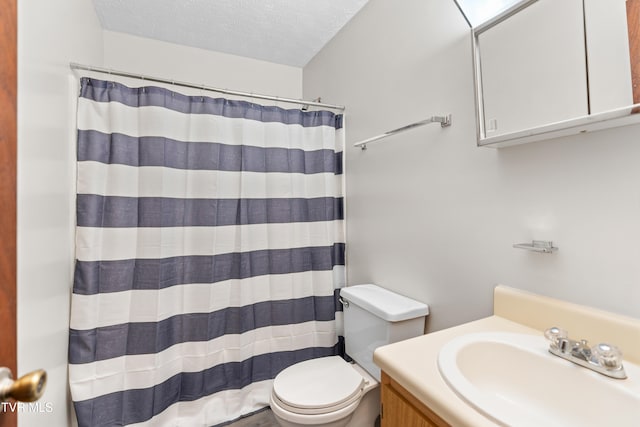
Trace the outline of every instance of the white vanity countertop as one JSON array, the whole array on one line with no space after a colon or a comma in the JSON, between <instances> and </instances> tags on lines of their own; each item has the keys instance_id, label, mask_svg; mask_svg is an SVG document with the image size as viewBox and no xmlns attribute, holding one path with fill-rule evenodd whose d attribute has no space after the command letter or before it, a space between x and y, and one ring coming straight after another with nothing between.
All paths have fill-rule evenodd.
<instances>
[{"instance_id":1,"label":"white vanity countertop","mask_svg":"<svg viewBox=\"0 0 640 427\"><path fill-rule=\"evenodd\" d=\"M640 364L640 320L515 289L499 285L494 290L494 315L489 317L375 349L373 360L378 366L402 386L452 426L484 427L498 425L464 402L447 384L440 374L437 361L440 350L446 343L459 336L479 332L508 332L541 336L546 328L556 326L567 330L569 335L594 342L608 342L618 346L622 350L624 359L636 364ZM479 364L492 362L489 360L478 360Z\"/></svg>"},{"instance_id":2,"label":"white vanity countertop","mask_svg":"<svg viewBox=\"0 0 640 427\"><path fill-rule=\"evenodd\" d=\"M497 316L492 316L483 319L375 349L374 361L378 366L412 394L446 421L453 426L481 427L498 425L474 409L457 396L453 390L445 383L439 372L437 361L441 347L454 338L466 334L480 332L507 332L540 335L539 331ZM479 359L478 363L491 363L488 361Z\"/></svg>"}]
</instances>

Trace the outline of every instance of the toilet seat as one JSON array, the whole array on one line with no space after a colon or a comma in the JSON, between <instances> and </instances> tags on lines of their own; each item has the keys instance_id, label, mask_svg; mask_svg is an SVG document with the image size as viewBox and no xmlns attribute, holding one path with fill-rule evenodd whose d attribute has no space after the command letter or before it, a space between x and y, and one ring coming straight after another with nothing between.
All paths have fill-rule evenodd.
<instances>
[{"instance_id":1,"label":"toilet seat","mask_svg":"<svg viewBox=\"0 0 640 427\"><path fill-rule=\"evenodd\" d=\"M338 356L332 356L304 361L291 366L279 373L274 380L272 398L280 407L294 414L305 415L317 415L326 414L337 411L355 404L361 399L365 382L364 377L348 363Z\"/></svg>"}]
</instances>

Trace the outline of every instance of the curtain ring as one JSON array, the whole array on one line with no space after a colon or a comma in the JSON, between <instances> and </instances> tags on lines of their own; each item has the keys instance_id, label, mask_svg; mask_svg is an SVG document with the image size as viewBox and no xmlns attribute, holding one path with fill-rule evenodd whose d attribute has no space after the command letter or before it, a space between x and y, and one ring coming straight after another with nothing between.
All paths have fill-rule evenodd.
<instances>
[{"instance_id":1,"label":"curtain ring","mask_svg":"<svg viewBox=\"0 0 640 427\"><path fill-rule=\"evenodd\" d=\"M201 89L202 93L201 94L201 102L204 102L205 101L204 98L205 85L203 84L202 83Z\"/></svg>"},{"instance_id":2,"label":"curtain ring","mask_svg":"<svg viewBox=\"0 0 640 427\"><path fill-rule=\"evenodd\" d=\"M146 93L146 89L144 85L144 79L145 79L144 75L141 75L140 77L142 81L143 84L142 89L142 93Z\"/></svg>"}]
</instances>

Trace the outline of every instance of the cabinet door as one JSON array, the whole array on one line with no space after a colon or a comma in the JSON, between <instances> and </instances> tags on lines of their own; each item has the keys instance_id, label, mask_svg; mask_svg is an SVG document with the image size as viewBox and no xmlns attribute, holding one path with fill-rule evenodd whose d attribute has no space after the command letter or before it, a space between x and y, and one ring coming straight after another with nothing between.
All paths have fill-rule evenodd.
<instances>
[{"instance_id":1,"label":"cabinet door","mask_svg":"<svg viewBox=\"0 0 640 427\"><path fill-rule=\"evenodd\" d=\"M588 114L587 77L583 4L582 0L539 0L516 14L479 34L478 40L486 138L583 116Z\"/></svg>"},{"instance_id":2,"label":"cabinet door","mask_svg":"<svg viewBox=\"0 0 640 427\"><path fill-rule=\"evenodd\" d=\"M389 386L383 384L382 393L382 397L383 411L381 419L381 427L438 427L433 423L422 414L415 409L412 405L393 389Z\"/></svg>"},{"instance_id":3,"label":"cabinet door","mask_svg":"<svg viewBox=\"0 0 640 427\"><path fill-rule=\"evenodd\" d=\"M627 8L634 3L624 0L584 0L589 84L590 113L594 114L628 106L634 103L631 75L632 71L630 62L629 37L627 22ZM630 14L629 18L637 17L637 12Z\"/></svg>"}]
</instances>

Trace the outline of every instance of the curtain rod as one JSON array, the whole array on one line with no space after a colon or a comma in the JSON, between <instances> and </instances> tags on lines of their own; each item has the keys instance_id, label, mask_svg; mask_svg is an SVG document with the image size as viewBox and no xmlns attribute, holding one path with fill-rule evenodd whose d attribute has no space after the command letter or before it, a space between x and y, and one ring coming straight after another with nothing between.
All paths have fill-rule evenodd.
<instances>
[{"instance_id":1,"label":"curtain rod","mask_svg":"<svg viewBox=\"0 0 640 427\"><path fill-rule=\"evenodd\" d=\"M431 123L440 123L441 127L447 127L451 125L451 114L444 116L433 116L427 119L404 126L384 133L361 141L354 144L354 147L359 147L363 150L365 150L367 144L405 131Z\"/></svg>"},{"instance_id":2,"label":"curtain rod","mask_svg":"<svg viewBox=\"0 0 640 427\"><path fill-rule=\"evenodd\" d=\"M83 70L87 71L107 74L115 76L133 78L153 82L209 91L230 95L274 101L279 102L290 103L302 105L304 110L311 106L333 109L342 111L346 108L343 106L328 104L316 101L308 101L296 99L250 93L239 91L217 88L204 85L199 85L140 74L136 74L99 67L85 65L71 62L69 67L73 70Z\"/></svg>"}]
</instances>

